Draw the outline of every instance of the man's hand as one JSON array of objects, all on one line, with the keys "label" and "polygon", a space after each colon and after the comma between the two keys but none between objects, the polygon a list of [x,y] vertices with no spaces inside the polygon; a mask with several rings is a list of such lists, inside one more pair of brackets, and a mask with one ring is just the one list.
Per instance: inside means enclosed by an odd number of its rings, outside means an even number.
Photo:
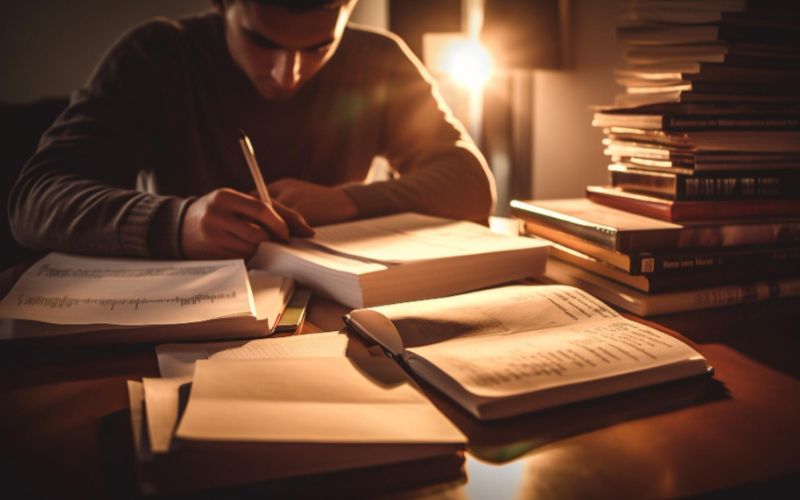
[{"label": "man's hand", "polygon": [[347,193],[340,187],[328,187],[296,179],[287,178],[279,180],[268,185],[269,191],[273,199],[300,213],[308,223],[314,226],[340,222],[355,218],[358,214],[357,206]]},{"label": "man's hand", "polygon": [[309,237],[315,233],[300,214],[276,201],[270,206],[253,196],[223,187],[211,192],[194,201],[188,208],[184,216],[181,234],[181,242],[183,254],[187,259],[222,258],[244,258],[252,256],[261,242],[272,239],[287,242],[290,235]]}]

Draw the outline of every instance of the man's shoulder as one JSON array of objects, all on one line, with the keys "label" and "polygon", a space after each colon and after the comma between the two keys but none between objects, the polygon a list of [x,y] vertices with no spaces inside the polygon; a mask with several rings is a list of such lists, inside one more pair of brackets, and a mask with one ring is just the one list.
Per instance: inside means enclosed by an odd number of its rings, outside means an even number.
[{"label": "man's shoulder", "polygon": [[167,51],[188,44],[206,43],[214,38],[214,34],[217,29],[217,21],[213,15],[208,14],[176,19],[161,17],[157,17],[146,20],[135,26],[122,36],[117,45],[124,45],[159,51]]},{"label": "man's shoulder", "polygon": [[393,33],[384,29],[358,24],[352,22],[348,24],[343,43],[351,50],[375,53],[385,56],[392,57],[406,57],[409,50],[406,44],[400,37]]}]

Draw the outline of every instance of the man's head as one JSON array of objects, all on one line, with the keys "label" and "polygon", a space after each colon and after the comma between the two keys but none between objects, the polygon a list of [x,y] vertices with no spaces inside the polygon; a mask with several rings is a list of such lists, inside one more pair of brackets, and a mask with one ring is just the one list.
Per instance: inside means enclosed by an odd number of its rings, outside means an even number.
[{"label": "man's head", "polygon": [[259,93],[266,98],[280,100],[289,98],[318,72],[331,59],[339,44],[346,24],[357,0],[214,0],[215,9],[223,16],[228,49],[234,61],[246,74]]}]

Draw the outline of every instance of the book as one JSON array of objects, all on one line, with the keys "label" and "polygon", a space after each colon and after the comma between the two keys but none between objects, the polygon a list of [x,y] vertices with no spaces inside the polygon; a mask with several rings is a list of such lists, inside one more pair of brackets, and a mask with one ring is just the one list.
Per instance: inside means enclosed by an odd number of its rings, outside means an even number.
[{"label": "book", "polygon": [[712,62],[691,62],[661,62],[615,70],[615,76],[624,84],[638,80],[642,80],[655,83],[674,84],[684,81],[734,81],[740,83],[762,84],[777,81],[784,83],[800,83],[800,70],[792,68],[782,68],[735,66],[728,64]]},{"label": "book", "polygon": [[623,24],[616,27],[616,36],[618,41],[629,45],[701,43],[718,41],[775,44],[794,46],[800,45],[800,36],[797,29],[797,23],[790,21],[778,22],[770,20],[741,19],[731,19],[729,23],[724,19],[717,23],[699,24],[675,24],[648,22]]},{"label": "book", "polygon": [[745,267],[759,270],[772,271],[783,268],[794,270],[800,266],[800,245],[783,244],[779,245],[747,246],[728,248],[706,248],[653,252],[621,253],[564,232],[541,225],[534,227],[529,227],[524,229],[529,236],[543,239],[589,256],[631,275],[682,272],[693,270],[715,270],[719,271],[738,270]]},{"label": "book", "polygon": [[109,343],[145,342],[213,338],[259,337],[270,334],[278,321],[293,289],[293,280],[258,270],[247,270],[242,259],[198,261],[159,261],[136,259],[86,257],[51,252],[34,264],[19,278],[12,289],[0,303],[0,318],[3,318],[0,339],[28,341],[44,337],[54,338],[63,336],[66,342]]},{"label": "book", "polygon": [[[190,376],[166,378],[146,378],[140,383],[129,383],[135,444],[142,480],[156,490],[169,490],[170,472],[192,471],[179,488],[185,491],[380,465],[454,454],[464,449],[465,437],[420,394],[398,366],[384,357],[344,358],[345,335],[330,333],[257,340],[232,348],[208,343],[207,349],[215,352],[210,359],[197,359]],[[188,402],[179,402],[188,395]]]},{"label": "book", "polygon": [[707,374],[709,368],[704,358],[687,344],[667,334],[625,318],[592,296],[573,287],[545,285],[518,285],[491,289],[450,297],[355,310],[346,316],[347,323],[363,336],[376,342],[411,371],[460,405],[479,420],[498,419],[692,376]]},{"label": "book", "polygon": [[620,93],[615,96],[615,107],[628,108],[652,105],[680,104],[697,103],[701,102],[718,104],[735,103],[764,104],[774,104],[778,103],[796,105],[800,102],[800,96],[794,95],[735,94],[729,93],[723,93],[701,92],[689,90],[668,90],[654,89],[650,92],[636,93]]},{"label": "book", "polygon": [[621,190],[613,187],[599,186],[586,186],[587,198],[597,203],[637,214],[673,222],[741,220],[768,218],[800,219],[800,199],[719,200],[711,201],[678,201]]},{"label": "book", "polygon": [[611,186],[627,191],[644,193],[673,200],[708,200],[760,198],[793,198],[800,197],[800,172],[772,171],[755,172],[747,171],[699,175],[687,175],[665,171],[655,171],[639,169],[620,164],[611,164],[608,168],[611,179]]},{"label": "book", "polygon": [[773,263],[772,267],[743,267],[723,269],[723,270],[688,268],[679,271],[637,274],[631,274],[621,270],[603,261],[568,247],[553,243],[551,250],[551,257],[646,293],[658,293],[725,285],[732,285],[747,282],[796,276],[800,275],[800,265],[796,263]]},{"label": "book", "polygon": [[607,131],[607,137],[612,140],[660,145],[668,147],[700,151],[723,151],[727,152],[740,151],[751,152],[755,151],[768,152],[797,152],[800,148],[800,132],[770,131],[704,131],[673,133],[665,133],[661,131],[622,127],[610,127]]},{"label": "book", "polygon": [[757,115],[696,115],[657,113],[638,113],[614,112],[607,110],[593,114],[592,125],[596,127],[620,127],[659,130],[666,132],[701,131],[707,130],[724,131],[748,130],[761,131],[767,130],[788,131],[800,129],[800,118],[795,116]]},{"label": "book", "polygon": [[559,260],[549,259],[545,279],[558,283],[566,284],[580,288],[608,303],[642,317],[648,317],[680,312],[699,310],[783,298],[800,296],[800,277],[791,277],[753,281],[745,283],[654,294],[645,293]]},{"label": "book", "polygon": [[740,66],[787,68],[800,68],[800,57],[792,47],[776,44],[763,44],[720,42],[706,42],[701,43],[642,45],[628,47],[624,53],[625,60],[632,65],[643,65],[657,63],[682,62],[706,62],[728,64]]},{"label": "book", "polygon": [[643,216],[596,203],[584,198],[550,200],[511,200],[511,214],[524,221],[527,233],[538,234],[562,243],[539,230],[556,230],[618,252],[627,253],[706,248],[719,248],[786,243],[796,244],[800,239],[800,220],[704,222],[678,224]]},{"label": "book", "polygon": [[626,92],[632,94],[645,94],[671,92],[677,91],[722,94],[749,94],[755,96],[792,96],[796,95],[796,86],[779,82],[773,82],[756,84],[733,81],[719,81],[687,80],[677,81],[673,83],[648,82],[642,79],[630,79],[630,81],[622,82]]},{"label": "book", "polygon": [[251,267],[290,277],[318,293],[351,307],[361,307],[449,295],[539,275],[543,272],[548,247],[544,243],[496,233],[481,225],[464,221],[456,221],[418,214],[407,213],[319,227],[313,240],[299,240],[287,245],[268,242],[261,245],[250,263]]}]

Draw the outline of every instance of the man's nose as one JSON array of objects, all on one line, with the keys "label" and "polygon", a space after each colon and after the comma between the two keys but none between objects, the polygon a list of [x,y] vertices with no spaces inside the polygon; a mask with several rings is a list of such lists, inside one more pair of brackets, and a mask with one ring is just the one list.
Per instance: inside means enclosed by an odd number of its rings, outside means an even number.
[{"label": "man's nose", "polygon": [[279,50],[274,60],[274,65],[271,71],[271,76],[278,87],[287,90],[292,90],[297,86],[300,80],[301,56],[300,51]]}]

